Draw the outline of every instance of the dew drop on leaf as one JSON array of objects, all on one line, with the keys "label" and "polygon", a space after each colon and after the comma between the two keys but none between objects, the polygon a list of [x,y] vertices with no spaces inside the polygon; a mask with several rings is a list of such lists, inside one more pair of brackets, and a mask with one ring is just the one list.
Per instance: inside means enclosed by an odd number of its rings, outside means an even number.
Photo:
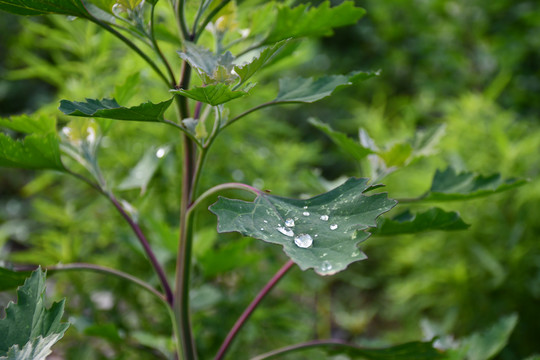
[{"label": "dew drop on leaf", "polygon": [[313,241],[312,237],[308,234],[301,234],[297,236],[296,236],[294,240],[295,244],[299,247],[303,248],[307,248],[311,246],[313,242]]},{"label": "dew drop on leaf", "polygon": [[304,212],[303,213],[304,216],[309,216],[310,214],[310,213],[306,211]]},{"label": "dew drop on leaf", "polygon": [[322,215],[321,214],[320,219],[324,221],[328,221],[329,218],[328,215]]},{"label": "dew drop on leaf", "polygon": [[332,270],[332,266],[330,262],[326,260],[322,263],[321,269],[323,272],[327,272]]},{"label": "dew drop on leaf", "polygon": [[294,227],[295,225],[295,223],[293,219],[292,218],[288,218],[287,220],[286,218],[285,225],[288,227]]},{"label": "dew drop on leaf", "polygon": [[337,229],[338,227],[338,225],[336,224],[332,224],[331,226],[330,224],[330,229],[333,230]]},{"label": "dew drop on leaf", "polygon": [[294,232],[290,229],[280,226],[279,227],[278,225],[277,230],[284,235],[291,237],[294,236]]}]

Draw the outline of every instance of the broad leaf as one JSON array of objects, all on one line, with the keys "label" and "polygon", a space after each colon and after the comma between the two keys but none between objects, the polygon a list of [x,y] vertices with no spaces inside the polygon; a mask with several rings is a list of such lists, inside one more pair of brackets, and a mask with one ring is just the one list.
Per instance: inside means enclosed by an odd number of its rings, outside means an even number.
[{"label": "broad leaf", "polygon": [[59,141],[57,135],[52,133],[45,135],[34,134],[26,136],[23,140],[15,140],[4,134],[0,133],[0,167],[12,167],[32,169],[44,169],[65,170],[60,157]]},{"label": "broad leaf", "polygon": [[463,340],[463,341],[460,347],[466,351],[466,360],[486,360],[490,359],[499,353],[503,349],[507,342],[518,321],[518,316],[513,314],[502,318],[488,329],[475,333]]},{"label": "broad leaf", "polygon": [[151,148],[145,153],[143,157],[131,171],[127,177],[123,180],[117,188],[120,190],[140,189],[142,195],[146,190],[147,186],[157,170],[160,164],[171,148],[166,146],[158,149]]},{"label": "broad leaf", "polygon": [[412,234],[426,231],[441,230],[447,231],[468,229],[469,225],[463,222],[463,221],[457,212],[447,212],[439,208],[432,208],[420,213],[414,214],[408,210],[391,219],[385,218],[379,218],[377,228],[370,232],[374,234],[383,236],[401,234]]},{"label": "broad leaf", "polygon": [[445,171],[441,171],[437,170],[434,176],[430,190],[423,198],[423,200],[436,201],[443,201],[462,200],[480,197],[489,195],[524,185],[528,181],[520,179],[507,179],[503,180],[500,174],[495,174],[488,176],[477,175],[471,172],[467,172],[457,173],[452,167],[448,167]]},{"label": "broad leaf", "polygon": [[232,72],[234,65],[234,56],[228,51],[221,55],[215,55],[208,49],[204,47],[196,45],[190,42],[185,42],[185,51],[179,51],[178,53],[181,58],[189,63],[191,66],[198,74],[205,84],[219,84],[221,83],[230,84],[236,80],[237,76]]},{"label": "broad leaf", "polygon": [[66,100],[61,100],[59,110],[67,115],[85,117],[92,117],[105,118],[119,120],[144,121],[149,122],[159,122],[164,120],[163,114],[172,103],[173,97],[169,100],[155,104],[150,102],[143,103],[137,106],[127,108],[120,105],[113,99],[105,99],[101,100],[89,99],[85,102],[74,102]]},{"label": "broad leaf", "polygon": [[9,12],[20,15],[36,15],[59,14],[81,17],[90,17],[90,16],[82,0],[5,0],[0,0],[0,9]]},{"label": "broad leaf", "polygon": [[288,78],[279,80],[279,91],[277,97],[272,101],[276,103],[291,102],[296,102],[311,103],[331,95],[338,87],[352,85],[354,81],[358,81],[365,80],[378,75],[378,72],[355,72],[349,75],[338,75],[324,76],[315,80],[312,78],[296,78],[292,79]]},{"label": "broad leaf", "polygon": [[246,83],[246,81],[273,59],[276,54],[280,51],[283,46],[287,44],[287,41],[282,41],[270,47],[268,47],[261,52],[258,57],[254,58],[252,61],[246,64],[234,67],[235,72],[237,73],[240,78],[240,82],[235,86],[239,86]]},{"label": "broad leaf", "polygon": [[38,268],[32,274],[18,290],[18,304],[9,303],[6,309],[6,317],[0,321],[0,360],[7,360],[43,360],[51,352],[50,348],[62,337],[70,324],[60,322],[63,312],[64,300],[53,304],[49,309],[45,308],[43,298],[45,291],[45,272]]},{"label": "broad leaf", "polygon": [[328,36],[333,34],[333,28],[355,24],[365,14],[365,10],[361,8],[355,7],[353,1],[346,1],[339,5],[331,8],[330,1],[326,1],[317,7],[311,7],[307,4],[303,4],[293,8],[286,5],[280,5],[278,8],[278,14],[273,28],[265,40],[266,45],[273,43],[289,38],[295,38],[309,36]]},{"label": "broad leaf", "polygon": [[42,134],[51,133],[56,131],[56,120],[52,117],[45,116],[41,115],[34,115],[30,116],[26,115],[20,115],[7,118],[0,118],[0,127],[7,128],[19,132],[27,134],[37,133]]},{"label": "broad leaf", "polygon": [[282,245],[286,254],[303,269],[314,268],[317,273],[323,275],[334,274],[346,268],[350,263],[367,258],[357,247],[358,243],[368,238],[369,234],[362,230],[376,226],[376,218],[393,207],[397,201],[388,199],[386,193],[367,196],[362,194],[379,186],[367,186],[368,179],[352,178],[340,186],[328,192],[306,200],[298,200],[269,195],[261,192],[253,202],[220,198],[209,209],[218,216],[218,232],[236,232],[268,242]]},{"label": "broad leaf", "polygon": [[0,268],[0,291],[4,291],[14,289],[23,284],[26,279],[30,273],[13,271],[5,268]]},{"label": "broad leaf", "polygon": [[234,91],[228,86],[224,84],[218,84],[214,85],[210,85],[203,87],[195,87],[189,90],[172,90],[171,93],[179,93],[194,100],[206,103],[214,106],[225,103],[248,94],[248,92],[243,90]]},{"label": "broad leaf", "polygon": [[350,138],[345,134],[334,130],[327,124],[325,124],[313,118],[309,119],[310,123],[330,137],[331,140],[348,154],[352,156],[359,161],[363,159],[368,155],[375,152],[371,149],[367,148],[363,146],[356,141]]}]

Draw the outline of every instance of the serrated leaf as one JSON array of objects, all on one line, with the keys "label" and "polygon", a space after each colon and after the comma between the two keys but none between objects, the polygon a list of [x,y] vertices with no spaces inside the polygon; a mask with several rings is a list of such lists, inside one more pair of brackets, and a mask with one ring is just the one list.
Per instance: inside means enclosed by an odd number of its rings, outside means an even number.
[{"label": "serrated leaf", "polygon": [[502,318],[496,323],[487,329],[473,334],[462,341],[461,347],[467,350],[466,360],[487,360],[498,354],[503,349],[507,342],[518,321],[518,316],[513,314]]},{"label": "serrated leaf", "polygon": [[232,90],[230,86],[222,83],[214,85],[210,85],[203,87],[195,87],[189,90],[171,90],[172,93],[179,93],[194,100],[206,103],[214,106],[225,103],[248,94],[248,92],[243,90],[236,91]]},{"label": "serrated leaf", "polygon": [[357,247],[358,243],[368,238],[369,234],[362,230],[376,226],[376,218],[393,207],[397,201],[388,199],[386,193],[367,196],[363,193],[375,187],[367,185],[368,179],[351,178],[340,186],[328,192],[306,200],[291,199],[260,193],[253,202],[229,199],[221,197],[208,209],[218,216],[218,232],[236,232],[271,243],[282,245],[286,254],[304,270],[312,267],[318,274],[325,275],[334,274],[346,268],[350,263],[367,258]]},{"label": "serrated leaf", "polygon": [[252,61],[246,64],[240,65],[235,66],[234,69],[240,78],[240,82],[236,85],[237,87],[242,85],[258,71],[271,61],[276,54],[280,51],[283,46],[287,44],[287,40],[276,43],[270,47],[265,48],[259,55],[258,57],[252,59]]},{"label": "serrated leaf", "polygon": [[355,24],[365,14],[365,10],[361,8],[355,7],[353,1],[346,1],[335,7],[330,7],[330,2],[326,1],[317,7],[309,7],[308,3],[291,8],[285,4],[278,7],[278,14],[273,28],[265,40],[266,44],[274,43],[289,38],[295,38],[309,36],[328,36],[333,34],[333,28]]},{"label": "serrated leaf", "polygon": [[330,348],[328,352],[333,355],[342,354],[348,355],[355,359],[378,360],[428,360],[445,359],[444,355],[434,348],[432,342],[420,342],[416,341],[381,349],[371,349],[352,346],[336,346],[334,349]]},{"label": "serrated leaf", "polygon": [[426,231],[441,230],[447,231],[460,230],[464,230],[471,226],[463,222],[463,221],[457,212],[447,212],[439,208],[432,208],[422,212],[414,214],[408,210],[390,219],[386,218],[379,218],[377,228],[372,231],[372,234],[384,236],[400,234],[412,234]]},{"label": "serrated leaf", "polygon": [[354,140],[350,138],[345,134],[334,130],[327,124],[321,122],[311,117],[308,121],[314,126],[329,136],[332,141],[347,153],[359,161],[363,159],[368,155],[375,152],[371,149],[367,148],[363,146]]},{"label": "serrated leaf", "polygon": [[442,201],[463,200],[485,196],[497,193],[521,186],[528,182],[522,179],[502,179],[501,174],[495,174],[487,176],[477,175],[471,172],[464,172],[458,173],[452,167],[448,167],[446,170],[442,171],[437,170],[434,176],[430,190],[423,198],[423,200],[430,201]]},{"label": "serrated leaf", "polygon": [[62,337],[70,324],[60,322],[63,312],[64,300],[53,304],[49,309],[45,308],[43,298],[45,291],[45,272],[37,268],[17,291],[18,299],[17,304],[10,302],[6,309],[6,317],[0,320],[0,360],[7,360],[18,359],[33,360],[45,359],[50,352],[50,348]]},{"label": "serrated leaf", "polygon": [[228,51],[220,55],[216,55],[206,48],[189,42],[185,42],[185,51],[178,51],[179,56],[184,60],[190,64],[193,69],[197,72],[202,81],[206,84],[217,84],[224,83],[231,84],[238,76],[232,73],[234,65],[234,56]]},{"label": "serrated leaf", "polygon": [[16,288],[24,283],[25,279],[28,277],[29,273],[23,272],[19,272],[0,267],[0,292]]},{"label": "serrated leaf", "polygon": [[58,136],[52,133],[45,135],[34,134],[26,136],[23,140],[15,140],[4,134],[0,133],[0,167],[11,167],[33,169],[50,169],[62,171],[65,169],[61,161]]},{"label": "serrated leaf", "polygon": [[321,77],[315,80],[312,78],[287,78],[279,80],[279,91],[277,97],[272,101],[276,103],[289,102],[295,102],[312,103],[330,95],[338,88],[344,86],[352,85],[354,81],[362,81],[378,75],[378,72],[357,72],[347,75],[334,75]]},{"label": "serrated leaf", "polygon": [[56,120],[52,117],[45,116],[41,115],[34,115],[30,116],[26,115],[20,115],[18,116],[13,116],[9,118],[0,118],[0,127],[7,128],[19,132],[27,134],[37,133],[42,134],[50,133],[56,131]]},{"label": "serrated leaf", "polygon": [[116,187],[120,190],[140,189],[142,195],[146,190],[147,186],[157,170],[161,162],[170,150],[170,147],[166,146],[158,149],[157,150],[153,148],[147,150],[143,157],[131,171],[127,177]]},{"label": "serrated leaf", "polygon": [[61,100],[59,110],[67,115],[85,117],[95,117],[119,120],[141,121],[152,122],[159,122],[164,120],[163,114],[173,102],[173,97],[169,100],[155,104],[150,102],[143,103],[137,106],[127,108],[120,105],[113,99],[104,99],[100,100],[94,99],[86,99],[86,102],[74,102],[66,100]]},{"label": "serrated leaf", "polygon": [[36,15],[59,14],[81,17],[88,17],[90,16],[85,7],[85,4],[80,0],[0,0],[0,9],[8,12],[20,15]]}]

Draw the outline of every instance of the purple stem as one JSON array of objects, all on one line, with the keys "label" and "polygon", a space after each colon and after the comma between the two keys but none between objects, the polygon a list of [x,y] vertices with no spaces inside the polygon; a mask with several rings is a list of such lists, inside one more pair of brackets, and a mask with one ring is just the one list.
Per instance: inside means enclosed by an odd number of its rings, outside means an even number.
[{"label": "purple stem", "polygon": [[238,319],[226,337],[219,350],[214,360],[222,360],[229,347],[237,334],[253,312],[263,299],[281,279],[292,267],[295,263],[290,259],[286,264],[281,267],[278,271],[259,292]]},{"label": "purple stem", "polygon": [[199,119],[202,106],[202,104],[201,102],[197,102],[194,110],[194,114],[193,118],[195,119]]},{"label": "purple stem", "polygon": [[144,249],[161,282],[165,295],[167,301],[171,306],[173,303],[173,294],[164,271],[151,248],[149,243],[138,224],[129,216],[115,197],[111,194],[109,194],[109,198],[113,204],[128,223],[136,235]]}]

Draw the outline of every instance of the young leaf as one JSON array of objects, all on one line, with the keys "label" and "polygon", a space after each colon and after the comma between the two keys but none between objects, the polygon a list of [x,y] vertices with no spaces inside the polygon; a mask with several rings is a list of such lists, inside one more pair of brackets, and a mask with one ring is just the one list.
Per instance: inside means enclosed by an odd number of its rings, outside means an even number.
[{"label": "young leaf", "polygon": [[59,110],[67,115],[85,117],[95,117],[119,120],[144,121],[149,122],[159,122],[164,120],[163,114],[172,103],[173,97],[169,100],[155,104],[150,102],[143,103],[137,106],[127,108],[120,105],[113,99],[102,99],[104,100],[89,99],[85,102],[74,102],[66,100],[61,100]]},{"label": "young leaf", "polygon": [[63,312],[64,300],[53,304],[50,309],[44,308],[45,278],[45,272],[38,268],[32,274],[18,290],[18,304],[9,303],[6,309],[6,317],[0,321],[0,360],[21,360],[25,359],[44,360],[51,352],[50,348],[62,337],[70,324],[60,322]]},{"label": "young leaf", "polygon": [[264,49],[259,55],[250,62],[246,64],[242,65],[235,66],[234,69],[240,78],[240,82],[235,86],[237,87],[243,84],[259,70],[272,60],[275,55],[280,51],[283,46],[287,44],[287,40],[284,40]]},{"label": "young leaf", "polygon": [[284,5],[278,6],[278,13],[275,24],[264,43],[269,44],[274,43],[289,38],[295,38],[309,36],[328,36],[333,34],[333,28],[355,24],[365,14],[365,10],[361,8],[355,7],[353,1],[346,1],[335,7],[330,8],[330,1],[325,1],[318,7],[311,7],[307,4],[300,5],[294,8]]},{"label": "young leaf", "polygon": [[371,149],[367,148],[363,146],[356,141],[350,138],[345,134],[334,130],[327,124],[321,122],[311,117],[308,121],[314,126],[329,136],[332,141],[347,153],[359,161],[363,159],[368,155],[375,152]]},{"label": "young leaf", "polygon": [[248,94],[248,92],[244,90],[234,91],[228,86],[222,83],[214,85],[210,85],[203,87],[195,87],[189,90],[171,90],[172,93],[179,93],[194,100],[206,103],[214,106],[225,103]]},{"label": "young leaf", "polygon": [[146,190],[148,184],[157,170],[162,160],[170,150],[170,147],[166,146],[158,149],[151,148],[145,153],[143,157],[131,171],[129,175],[122,181],[118,187],[119,190],[140,189],[142,195]]},{"label": "young leaf", "polygon": [[377,228],[372,230],[372,234],[384,236],[400,234],[411,234],[425,231],[442,230],[446,231],[461,230],[467,229],[470,226],[463,221],[457,212],[447,212],[439,208],[432,208],[420,213],[413,214],[408,210],[398,215],[391,219],[385,218],[379,218]]},{"label": "young leaf", "polygon": [[7,0],[0,0],[0,9],[8,12],[20,15],[36,15],[59,14],[81,17],[88,17],[90,16],[83,3],[81,0]]},{"label": "young leaf", "polygon": [[215,55],[208,49],[194,44],[190,42],[185,42],[185,51],[183,52],[179,51],[178,53],[181,58],[189,63],[191,66],[198,74],[205,84],[216,84],[225,83],[230,84],[238,77],[232,72],[234,65],[234,56],[228,51],[221,55]]},{"label": "young leaf", "polygon": [[427,194],[423,198],[423,200],[430,201],[443,201],[462,200],[486,196],[524,185],[528,181],[521,179],[509,179],[503,180],[500,174],[495,174],[488,176],[476,175],[471,172],[467,172],[457,173],[452,167],[448,167],[445,171],[441,171],[437,170],[434,176],[431,187]]},{"label": "young leaf", "polygon": [[314,268],[319,275],[332,275],[344,269],[351,263],[367,258],[357,247],[358,243],[368,238],[369,234],[362,230],[376,226],[376,218],[383,213],[389,211],[397,202],[389,199],[385,193],[367,196],[362,193],[377,187],[367,185],[368,179],[352,178],[340,186],[328,192],[306,200],[298,200],[274,196],[261,192],[252,203],[220,197],[209,209],[218,216],[218,232],[236,232],[268,242],[282,245],[286,254],[303,269]]},{"label": "young leaf", "polygon": [[59,141],[56,134],[51,133],[46,135],[34,134],[26,136],[23,140],[15,140],[4,134],[0,133],[0,167],[14,167],[32,169],[50,169],[62,171],[65,170],[60,157]]},{"label": "young leaf", "polygon": [[355,72],[348,75],[338,75],[324,76],[315,80],[312,78],[298,78],[290,79],[288,78],[279,80],[279,91],[277,97],[272,101],[275,103],[287,103],[296,102],[311,103],[331,95],[338,87],[351,85],[355,81],[362,81],[378,75],[378,72]]}]

